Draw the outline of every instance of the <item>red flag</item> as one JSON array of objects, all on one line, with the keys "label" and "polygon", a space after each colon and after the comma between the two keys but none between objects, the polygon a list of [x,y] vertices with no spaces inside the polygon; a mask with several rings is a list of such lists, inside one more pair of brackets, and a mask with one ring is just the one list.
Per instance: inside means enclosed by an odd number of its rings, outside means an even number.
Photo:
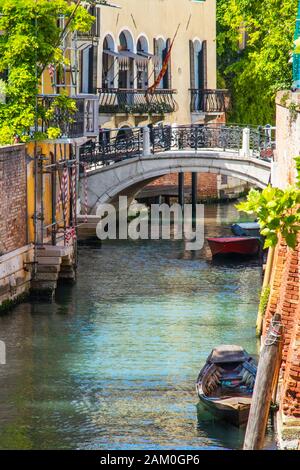
[{"label": "red flag", "polygon": [[148,88],[146,94],[147,95],[148,93],[153,94],[159,84],[166,73],[168,69],[168,65],[171,55],[172,48],[179,29],[179,25],[172,41],[163,63],[161,70],[156,79],[153,85]]}]

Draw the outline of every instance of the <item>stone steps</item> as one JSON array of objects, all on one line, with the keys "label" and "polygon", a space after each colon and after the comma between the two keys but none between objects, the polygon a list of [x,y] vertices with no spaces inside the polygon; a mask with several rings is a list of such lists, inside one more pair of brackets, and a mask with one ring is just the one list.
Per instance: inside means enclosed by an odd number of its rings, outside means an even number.
[{"label": "stone steps", "polygon": [[76,273],[74,267],[74,260],[73,247],[55,246],[46,245],[37,249],[37,271],[34,279],[31,284],[31,293],[36,297],[52,299],[57,286],[57,281],[60,279],[71,280],[75,280]]}]

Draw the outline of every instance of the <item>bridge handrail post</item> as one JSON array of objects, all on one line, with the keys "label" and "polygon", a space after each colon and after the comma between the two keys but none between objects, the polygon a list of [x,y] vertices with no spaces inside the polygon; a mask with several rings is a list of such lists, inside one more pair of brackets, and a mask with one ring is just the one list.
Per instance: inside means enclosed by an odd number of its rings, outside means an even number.
[{"label": "bridge handrail post", "polygon": [[144,126],[143,129],[143,156],[146,157],[151,155],[150,140],[150,130],[148,126]]},{"label": "bridge handrail post", "polygon": [[241,156],[245,157],[249,157],[250,155],[250,129],[246,127],[246,128],[243,129],[243,136],[242,143]]}]

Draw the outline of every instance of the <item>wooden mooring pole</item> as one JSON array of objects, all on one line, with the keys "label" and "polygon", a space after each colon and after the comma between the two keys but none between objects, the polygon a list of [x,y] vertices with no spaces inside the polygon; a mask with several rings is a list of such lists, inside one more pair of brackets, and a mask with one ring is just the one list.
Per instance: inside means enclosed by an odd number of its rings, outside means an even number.
[{"label": "wooden mooring pole", "polygon": [[179,173],[178,176],[178,202],[181,207],[184,208],[185,198],[184,179],[184,173]]},{"label": "wooden mooring pole", "polygon": [[281,316],[275,313],[265,339],[263,348],[260,356],[257,373],[248,421],[244,443],[244,450],[258,450],[263,447],[267,423],[271,402],[274,386],[275,386],[279,367],[280,367],[282,347],[283,331],[283,327],[281,321]]}]

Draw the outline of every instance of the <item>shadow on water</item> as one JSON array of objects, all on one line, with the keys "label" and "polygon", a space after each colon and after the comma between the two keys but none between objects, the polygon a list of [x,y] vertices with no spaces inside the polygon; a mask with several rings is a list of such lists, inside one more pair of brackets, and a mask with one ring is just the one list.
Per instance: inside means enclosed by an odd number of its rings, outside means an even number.
[{"label": "shadow on water", "polygon": [[220,420],[215,417],[208,411],[207,411],[200,401],[196,406],[197,412],[197,416],[198,430],[199,436],[204,437],[209,440],[214,440],[218,445],[220,447],[228,449],[241,449],[243,446],[245,432],[245,428],[237,428],[230,424]]},{"label": "shadow on water", "polygon": [[[101,249],[80,246],[77,284],[70,286],[59,286],[54,303],[37,302],[21,304],[10,313],[0,318],[1,340],[6,341],[8,366],[0,369],[0,449],[197,449],[241,448],[243,432],[200,413],[197,421],[195,383],[198,374],[212,348],[219,344],[240,344],[251,354],[256,354],[258,349],[255,334],[255,323],[261,285],[261,266],[255,262],[214,264],[207,243],[200,252],[187,252],[182,241],[148,241],[141,242],[119,241],[104,242]],[[206,236],[221,236],[238,217],[233,205],[206,206]],[[266,442],[271,444],[273,435],[269,432]]]},{"label": "shadow on water", "polygon": [[[217,446],[221,448],[239,450],[243,448],[244,438],[245,438],[246,426],[238,428],[224,421],[218,419],[206,409],[200,401],[196,406],[197,412],[198,432],[201,437],[215,442]],[[274,431],[270,419],[268,424],[264,449],[267,450],[272,450],[276,449],[276,445],[274,441]]]}]

